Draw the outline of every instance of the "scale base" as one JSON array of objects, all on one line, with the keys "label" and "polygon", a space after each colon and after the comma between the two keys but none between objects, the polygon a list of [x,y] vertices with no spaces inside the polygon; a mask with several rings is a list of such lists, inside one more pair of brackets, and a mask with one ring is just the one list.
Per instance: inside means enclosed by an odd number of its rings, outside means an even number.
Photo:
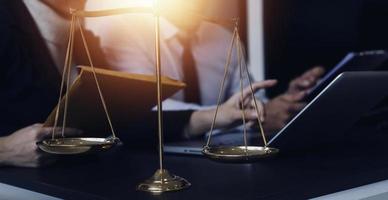
[{"label": "scale base", "polygon": [[269,147],[253,146],[242,146],[220,147],[211,147],[205,146],[203,149],[202,153],[207,157],[213,160],[223,162],[236,162],[234,163],[249,162],[255,161],[257,160],[268,157],[275,156],[279,151],[278,149]]},{"label": "scale base", "polygon": [[180,190],[185,189],[191,186],[191,184],[185,179],[175,175],[171,174],[166,170],[160,170],[159,168],[151,178],[138,185],[137,190],[142,191],[148,192],[152,193],[156,195],[163,193],[163,192],[176,191]]}]

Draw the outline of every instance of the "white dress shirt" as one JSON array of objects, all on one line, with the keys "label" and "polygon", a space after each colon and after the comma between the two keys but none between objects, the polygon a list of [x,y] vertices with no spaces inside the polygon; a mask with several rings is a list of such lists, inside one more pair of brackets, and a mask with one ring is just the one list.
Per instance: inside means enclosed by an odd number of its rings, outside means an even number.
[{"label": "white dress shirt", "polygon": [[[85,24],[86,28],[94,33],[100,40],[101,48],[107,57],[107,61],[110,67],[116,70],[125,71],[132,73],[151,74],[155,74],[155,51],[154,46],[155,36],[154,27],[155,19],[152,15],[142,14],[128,14],[98,18],[86,18]],[[232,37],[231,31],[219,25],[203,21],[198,28],[195,34],[195,38],[192,42],[192,51],[196,64],[198,75],[202,106],[212,106],[216,105],[221,81],[223,78],[225,65],[227,57],[227,53]],[[164,18],[160,18],[160,25],[162,72],[162,75],[178,80],[184,81],[182,58],[183,47],[178,38],[180,31],[176,26]],[[228,75],[222,102],[240,89],[236,52],[234,51],[232,55],[229,77]],[[180,91],[170,99],[176,100],[175,102],[169,101],[164,102],[164,109],[196,109],[201,108],[197,105],[183,103],[183,91]],[[89,0],[86,6],[86,10],[100,10],[104,8],[98,6],[98,2]]]},{"label": "white dress shirt", "polygon": [[[54,62],[59,72],[62,73],[65,60],[66,53],[69,34],[70,23],[68,19],[64,18],[49,6],[40,0],[23,0],[23,1],[35,22],[46,45],[49,51],[50,55]],[[78,73],[73,65],[71,72],[71,80],[74,80]]]}]

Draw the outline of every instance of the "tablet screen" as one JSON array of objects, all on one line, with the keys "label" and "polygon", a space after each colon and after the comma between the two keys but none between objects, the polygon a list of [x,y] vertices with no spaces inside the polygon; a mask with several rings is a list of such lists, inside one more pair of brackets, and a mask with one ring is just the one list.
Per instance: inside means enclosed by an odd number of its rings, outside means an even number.
[{"label": "tablet screen", "polygon": [[350,52],[331,70],[320,80],[316,86],[312,88],[305,100],[310,101],[337,76],[341,73],[347,71],[368,71],[381,70],[384,65],[388,60],[388,53],[383,50],[377,50],[375,51],[368,51],[356,53],[357,52]]}]

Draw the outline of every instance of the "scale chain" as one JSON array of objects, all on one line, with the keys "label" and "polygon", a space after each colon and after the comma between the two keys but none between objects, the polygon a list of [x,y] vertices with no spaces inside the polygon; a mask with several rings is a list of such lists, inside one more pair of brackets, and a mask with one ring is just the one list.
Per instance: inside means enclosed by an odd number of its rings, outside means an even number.
[{"label": "scale chain", "polygon": [[72,16],[70,27],[70,32],[69,37],[66,54],[65,61],[62,74],[61,86],[60,87],[60,92],[58,100],[57,108],[56,109],[54,123],[52,133],[52,140],[56,139],[55,138],[55,132],[57,128],[59,118],[59,114],[61,106],[61,101],[64,87],[64,83],[66,78],[66,73],[69,63],[69,58],[71,51],[71,45],[73,40],[75,27],[75,18],[76,17]]},{"label": "scale chain", "polygon": [[210,132],[207,140],[206,147],[209,147],[211,140],[212,135],[214,130],[215,125],[217,116],[218,114],[219,107],[221,103],[221,98],[223,93],[226,80],[226,79],[229,74],[229,68],[231,60],[231,56],[233,47],[234,47],[235,41],[236,30],[234,30],[233,33],[232,39],[229,47],[227,57],[227,61],[225,64],[224,68],[225,68],[224,72],[224,76],[221,82],[221,86],[220,91],[218,97],[217,104],[214,116],[212,122]]},{"label": "scale chain", "polygon": [[69,55],[69,59],[67,65],[66,71],[67,75],[66,85],[65,104],[63,117],[62,128],[62,132],[61,134],[64,139],[65,135],[65,129],[67,121],[68,104],[69,100],[70,79],[71,71],[72,59],[73,55],[74,43],[74,29],[73,32],[71,40],[70,50]]},{"label": "scale chain", "polygon": [[[258,118],[257,119],[261,135],[262,138],[264,142],[264,147],[267,147],[268,145],[267,141],[263,127],[262,123],[259,117],[260,115],[260,111],[259,111],[256,97],[254,95],[254,91],[252,85],[252,80],[247,67],[245,64],[245,70],[247,74],[249,83],[249,86],[251,91],[252,97],[255,107],[255,109],[257,113]],[[243,55],[244,52],[242,48],[241,43],[238,48],[238,51]],[[241,41],[240,38],[239,34],[237,34],[238,40]]]},{"label": "scale chain", "polygon": [[102,93],[96,73],[91,57],[89,49],[86,41],[81,23],[78,17],[77,18],[78,26],[80,30],[81,35],[85,50],[90,64],[92,69],[93,75],[97,88],[100,98],[103,108],[109,124],[109,126],[111,130],[113,139],[117,138],[116,137],[116,136],[111,120],[106,104],[105,100]]},{"label": "scale chain", "polygon": [[[247,136],[246,119],[245,113],[244,96],[244,91],[243,80],[242,57],[241,52],[238,50],[241,44],[240,43],[239,38],[237,38],[236,46],[237,48],[238,63],[240,79],[240,86],[241,100],[240,105],[241,103],[241,110],[243,122],[243,137],[244,141],[245,151],[246,156],[248,156],[247,140]],[[238,36],[238,29],[236,25],[236,28],[235,28],[237,32],[236,37]]]}]

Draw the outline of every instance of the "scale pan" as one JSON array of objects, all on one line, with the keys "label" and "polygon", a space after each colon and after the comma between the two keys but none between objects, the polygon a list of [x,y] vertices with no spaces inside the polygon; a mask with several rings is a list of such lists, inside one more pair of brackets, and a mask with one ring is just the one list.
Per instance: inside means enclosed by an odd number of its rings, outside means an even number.
[{"label": "scale pan", "polygon": [[105,151],[111,148],[116,145],[120,144],[120,140],[117,138],[60,138],[56,139],[49,139],[41,141],[37,143],[38,147],[43,151],[48,153],[55,154],[67,155],[87,153]]},{"label": "scale pan", "polygon": [[213,160],[223,162],[233,162],[237,163],[246,162],[250,162],[255,161],[262,158],[270,157],[276,155],[279,151],[278,149],[269,147],[253,146],[232,146],[228,147],[204,147],[202,153],[207,157]]}]

